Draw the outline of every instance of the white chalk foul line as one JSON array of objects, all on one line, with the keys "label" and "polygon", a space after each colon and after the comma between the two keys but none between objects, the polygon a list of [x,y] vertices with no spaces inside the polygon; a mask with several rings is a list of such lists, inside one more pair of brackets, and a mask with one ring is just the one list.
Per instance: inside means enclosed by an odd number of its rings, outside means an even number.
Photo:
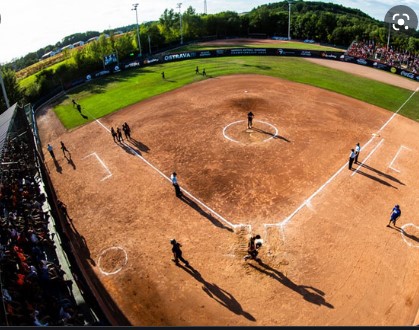
[{"label": "white chalk foul line", "polygon": [[384,141],[384,139],[382,139],[373,149],[363,161],[352,174],[351,176],[355,175],[362,166],[369,158],[381,145]]},{"label": "white chalk foul line", "polygon": [[98,161],[99,161],[102,166],[108,173],[109,174],[100,180],[103,181],[107,179],[112,176],[112,174],[106,165],[100,158],[96,153],[97,152],[93,152],[82,159],[85,159],[91,156],[95,156]]},{"label": "white chalk foul line", "polygon": [[[233,228],[234,228],[240,225],[237,225],[233,224],[227,220],[219,214],[206,205],[186,190],[183,188],[181,188],[181,191],[186,194],[196,202],[198,203],[210,212],[210,213],[215,215],[226,224]],[[132,151],[134,155],[138,157],[148,165],[156,171],[163,177],[171,183],[171,179],[162,172],[156,167],[143,157],[135,150],[129,145],[125,143],[123,143],[124,145]]]},{"label": "white chalk foul line", "polygon": [[404,149],[411,150],[407,147],[403,146],[401,146],[394,157],[389,166],[389,168],[395,171],[400,173],[400,171],[392,167],[392,166],[394,162],[403,148]]},{"label": "white chalk foul line", "polygon": [[388,120],[379,130],[379,132],[383,130],[391,121],[398,113],[407,103],[414,95],[415,93],[419,91],[419,86],[409,97],[399,108]]},{"label": "white chalk foul line", "polygon": [[[293,212],[281,222],[277,223],[284,225],[290,221],[306,204],[329,184],[347,165],[347,163],[346,163],[330,178],[315,192],[307,199]],[[379,132],[383,130],[397,114],[414,95],[415,93],[419,91],[419,86],[409,97],[399,108],[387,121],[378,131]],[[378,135],[373,135],[370,139],[364,146],[364,148],[369,145],[369,143]]]}]

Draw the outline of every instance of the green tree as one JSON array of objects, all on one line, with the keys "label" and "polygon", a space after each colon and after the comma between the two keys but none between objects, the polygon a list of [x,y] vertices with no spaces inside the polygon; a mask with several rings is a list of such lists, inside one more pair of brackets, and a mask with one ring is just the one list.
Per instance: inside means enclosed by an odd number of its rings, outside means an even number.
[{"label": "green tree", "polygon": [[[10,106],[16,103],[23,105],[24,101],[25,101],[24,92],[20,87],[16,77],[16,72],[8,68],[2,67],[0,68],[7,96]],[[4,98],[2,88],[1,87],[0,96],[0,114],[7,110],[6,102]]]}]

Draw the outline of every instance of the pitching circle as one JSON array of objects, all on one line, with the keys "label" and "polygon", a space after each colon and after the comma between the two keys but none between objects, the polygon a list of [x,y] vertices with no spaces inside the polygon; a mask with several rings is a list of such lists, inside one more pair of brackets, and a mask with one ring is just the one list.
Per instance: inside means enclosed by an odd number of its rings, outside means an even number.
[{"label": "pitching circle", "polygon": [[[269,123],[263,121],[257,120],[253,120],[254,123],[262,124],[262,127],[254,128],[254,132],[248,134],[243,127],[246,127],[247,120],[239,120],[234,122],[233,122],[224,127],[223,132],[223,136],[228,140],[237,143],[248,144],[260,142],[266,142],[270,140],[278,137],[278,129],[273,125]],[[252,141],[249,137],[250,134],[255,134],[258,136]],[[265,139],[260,139],[259,137],[265,135],[270,136]],[[240,129],[238,126],[239,123],[242,123],[242,127]],[[263,126],[268,127],[265,129]],[[265,130],[267,129],[270,131]]]},{"label": "pitching circle", "polygon": [[[128,260],[127,252],[121,247],[111,247],[106,249],[101,252],[98,258],[98,267],[102,274],[107,275],[112,275],[117,273],[121,271],[126,264],[127,264]],[[122,251],[123,255],[124,255],[124,259],[122,262],[121,266],[115,270],[111,272],[107,272],[104,270],[103,269],[101,265],[102,259],[105,255],[111,251],[118,251],[116,250]]]},{"label": "pitching circle", "polygon": [[[406,244],[411,247],[415,248],[419,248],[419,241],[418,243],[417,239],[419,236],[419,226],[417,226],[411,223],[407,223],[409,224],[405,224],[400,228],[402,229],[401,234],[402,237]],[[408,230],[408,228],[410,229],[412,230]]]}]

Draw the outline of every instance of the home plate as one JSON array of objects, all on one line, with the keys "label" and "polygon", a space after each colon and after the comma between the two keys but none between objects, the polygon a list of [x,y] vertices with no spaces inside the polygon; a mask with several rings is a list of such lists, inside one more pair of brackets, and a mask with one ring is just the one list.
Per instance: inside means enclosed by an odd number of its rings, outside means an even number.
[{"label": "home plate", "polygon": [[244,91],[246,93],[249,91],[246,91],[248,90]]}]

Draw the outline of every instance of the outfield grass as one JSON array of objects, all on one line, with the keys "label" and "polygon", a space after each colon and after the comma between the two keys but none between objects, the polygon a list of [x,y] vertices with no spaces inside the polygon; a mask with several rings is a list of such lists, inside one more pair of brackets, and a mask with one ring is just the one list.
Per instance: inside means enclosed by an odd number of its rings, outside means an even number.
[{"label": "outfield grass", "polygon": [[[65,127],[70,129],[138,102],[194,82],[198,80],[207,79],[224,75],[239,74],[261,74],[281,78],[322,88],[358,99],[394,112],[408,99],[412,92],[408,90],[325,67],[312,63],[300,58],[259,56],[212,58],[189,60],[151,66],[129,70],[93,81],[72,91],[54,110]],[[415,94],[399,113],[409,118],[419,121],[419,115],[415,107],[419,102],[419,95]],[[82,118],[72,106],[71,99],[76,99],[82,106],[82,111],[89,119]],[[206,68],[207,78],[195,74],[195,68],[198,64],[201,69]],[[161,71],[165,72],[166,80],[161,79]]]},{"label": "outfield grass", "polygon": [[231,45],[223,45],[211,44],[211,42],[206,42],[205,45],[199,45],[193,44],[182,47],[177,48],[175,52],[208,50],[219,49],[244,48],[276,48],[291,49],[312,50],[335,51],[344,52],[344,50],[337,48],[315,44],[291,41],[281,41],[281,42],[270,44],[262,43],[264,44],[252,43],[247,44],[247,43]]}]

